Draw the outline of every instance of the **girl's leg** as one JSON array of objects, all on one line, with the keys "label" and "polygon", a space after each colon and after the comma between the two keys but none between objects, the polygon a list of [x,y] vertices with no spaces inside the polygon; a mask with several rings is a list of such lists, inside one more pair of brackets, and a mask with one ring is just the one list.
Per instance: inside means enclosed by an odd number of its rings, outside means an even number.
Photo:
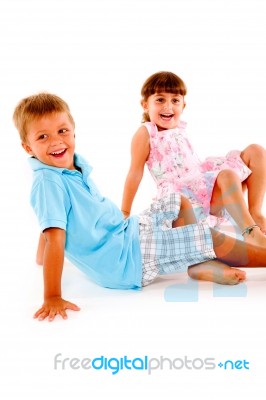
[{"label": "girl's leg", "polygon": [[248,199],[249,211],[255,222],[255,223],[259,225],[263,233],[266,233],[266,219],[262,213],[263,202],[266,189],[266,152],[264,148],[258,145],[253,144],[249,146],[241,153],[241,157],[244,162],[252,172],[245,182],[248,190]]},{"label": "girl's leg", "polygon": [[[219,213],[223,207],[227,210],[234,219],[242,232],[249,226],[257,225],[255,221],[251,215],[247,206],[243,195],[241,182],[237,175],[231,170],[223,170],[218,175],[214,187],[211,200],[210,211],[212,215],[219,215]],[[260,246],[266,246],[266,238],[259,228],[257,227],[250,232],[244,235],[245,241]]]}]

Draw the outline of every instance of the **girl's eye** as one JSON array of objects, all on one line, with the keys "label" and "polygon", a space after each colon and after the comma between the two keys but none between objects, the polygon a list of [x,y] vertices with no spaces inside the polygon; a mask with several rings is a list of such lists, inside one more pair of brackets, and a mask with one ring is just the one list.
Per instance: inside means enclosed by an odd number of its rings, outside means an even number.
[{"label": "girl's eye", "polygon": [[159,98],[158,97],[157,102],[161,102],[159,103],[163,102],[163,98]]},{"label": "girl's eye", "polygon": [[64,134],[67,132],[67,129],[63,129],[65,128],[61,129],[60,128],[59,133]]},{"label": "girl's eye", "polygon": [[180,101],[180,99],[173,99],[174,104],[175,103],[179,103]]}]

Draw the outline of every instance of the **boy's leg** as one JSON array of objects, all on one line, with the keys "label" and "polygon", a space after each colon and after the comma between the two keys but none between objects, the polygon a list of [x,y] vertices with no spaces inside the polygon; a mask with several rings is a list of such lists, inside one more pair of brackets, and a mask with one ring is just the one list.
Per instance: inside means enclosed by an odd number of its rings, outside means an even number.
[{"label": "boy's leg", "polygon": [[209,281],[221,284],[234,285],[244,281],[246,277],[246,273],[239,269],[231,267],[216,259],[192,266],[188,268],[188,275],[193,279],[200,280]]},{"label": "boy's leg", "polygon": [[[237,284],[245,280],[245,272],[235,268],[230,267],[217,259],[213,259],[208,261],[189,267],[188,274],[191,278],[199,280],[212,281],[216,283],[223,284],[228,284],[230,285]],[[181,200],[180,211],[178,217],[178,219],[173,222],[173,228],[196,223],[196,218],[193,209],[189,200],[181,195]]]},{"label": "boy's leg", "polygon": [[264,234],[266,231],[266,220],[262,213],[262,209],[263,205],[266,187],[266,152],[264,148],[258,145],[249,145],[240,155],[244,162],[253,173],[247,178],[245,182],[248,190],[248,199],[249,211],[251,215],[255,221],[255,223],[259,225]]},{"label": "boy's leg", "polygon": [[[160,274],[175,273],[173,272],[184,271],[189,267],[189,275],[196,279],[202,279],[223,284],[237,284],[245,279],[245,272],[232,268],[218,260],[215,259],[215,254],[213,250],[213,243],[210,229],[207,224],[197,223],[190,201],[184,197],[177,194],[173,194],[157,202],[153,210],[153,216],[151,226],[151,230],[148,230],[150,236],[142,235],[142,239],[144,266],[147,265],[147,271],[154,264]],[[172,223],[172,228],[166,229],[162,227],[161,223],[168,218],[176,206],[176,201],[180,202],[180,207],[177,218]],[[155,249],[155,253],[151,256],[151,249]]]},{"label": "boy's leg", "polygon": [[254,245],[254,244],[238,240],[232,237],[220,232],[218,232],[211,228],[211,235],[212,235],[214,251],[218,259],[224,262],[230,266],[247,267],[266,267],[266,247]]},{"label": "boy's leg", "polygon": [[194,213],[193,208],[190,202],[190,200],[185,197],[181,195],[180,198],[180,210],[177,219],[173,221],[173,225],[172,223],[173,228],[191,224],[196,224],[197,220]]},{"label": "boy's leg", "polygon": [[[220,259],[223,263],[221,265],[217,264],[213,264],[213,260],[207,263],[202,263],[195,266],[189,267],[188,272],[189,276],[194,279],[212,281],[223,284],[233,284],[241,282],[245,279],[245,272],[233,267],[234,266],[241,267],[266,267],[266,247],[262,247],[236,239],[223,233],[211,229],[212,238],[213,240],[214,251],[219,261]],[[224,263],[228,265],[226,267]]]}]

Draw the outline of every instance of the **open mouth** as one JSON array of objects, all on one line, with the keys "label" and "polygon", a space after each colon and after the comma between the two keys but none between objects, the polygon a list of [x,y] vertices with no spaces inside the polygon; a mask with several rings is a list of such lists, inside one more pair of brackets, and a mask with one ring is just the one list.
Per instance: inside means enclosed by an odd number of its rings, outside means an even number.
[{"label": "open mouth", "polygon": [[173,114],[160,114],[160,116],[163,120],[167,121],[171,120],[171,118],[175,115]]},{"label": "open mouth", "polygon": [[64,150],[60,150],[53,152],[52,152],[49,154],[56,158],[61,158],[65,153],[67,149],[62,149]]}]

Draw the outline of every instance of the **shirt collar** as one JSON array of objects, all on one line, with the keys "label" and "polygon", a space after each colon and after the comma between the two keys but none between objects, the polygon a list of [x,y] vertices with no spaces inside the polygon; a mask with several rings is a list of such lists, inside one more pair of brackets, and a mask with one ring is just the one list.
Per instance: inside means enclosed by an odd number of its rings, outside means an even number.
[{"label": "shirt collar", "polygon": [[[55,171],[62,174],[65,173],[75,173],[79,171],[75,170],[71,170],[64,168],[60,168],[48,165],[43,163],[37,159],[31,156],[28,160],[31,167],[33,171],[36,171],[44,169],[54,170]],[[82,169],[82,173],[85,177],[89,176],[92,170],[92,168],[84,158],[78,154],[74,153],[74,165]]]}]

